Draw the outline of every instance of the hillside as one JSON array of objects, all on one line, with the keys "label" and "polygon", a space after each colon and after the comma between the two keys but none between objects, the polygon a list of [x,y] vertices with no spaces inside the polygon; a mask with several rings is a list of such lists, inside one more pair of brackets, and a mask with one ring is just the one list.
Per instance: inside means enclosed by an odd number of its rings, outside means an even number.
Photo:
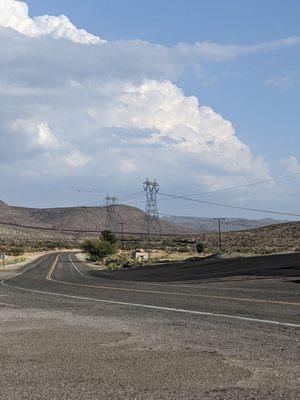
[{"label": "hillside", "polygon": [[[6,223],[53,229],[89,231],[100,231],[105,229],[107,207],[76,207],[54,208],[41,209],[10,206],[0,201],[0,223]],[[116,223],[116,230],[121,230],[120,222],[124,222],[124,232],[141,232],[143,228],[145,213],[137,208],[125,205],[119,205],[115,207],[115,212],[117,216]],[[163,233],[178,233],[187,231],[187,230],[166,221],[161,221],[160,225]]]},{"label": "hillside", "polygon": [[40,226],[39,222],[16,207],[13,207],[8,205],[1,201],[0,202],[0,222],[10,223],[14,224],[15,223],[19,224],[35,226],[36,225]]},{"label": "hillside", "polygon": [[[66,240],[74,243],[88,237],[98,236],[98,233],[90,233],[94,231],[100,231],[105,229],[107,207],[74,207],[42,209],[10,206],[0,201],[0,242],[5,243],[19,244],[25,242],[36,242]],[[300,222],[287,222],[268,225],[276,221],[270,219],[256,220],[234,219],[228,219],[222,222],[222,245],[225,252],[258,254],[275,252],[294,251],[300,249]],[[206,232],[205,240],[209,251],[214,252],[219,249],[219,241],[216,221],[211,218],[193,218],[171,217],[161,221],[162,232],[170,234],[182,234],[187,237],[189,233]],[[137,208],[125,205],[118,205],[116,207],[117,221],[116,228],[120,233],[121,229],[120,221],[124,221],[124,232],[138,233],[142,231],[144,222],[144,212]],[[87,233],[71,232],[63,232],[67,230],[82,231]],[[5,225],[4,223],[21,225],[22,226]],[[255,228],[259,224],[268,226]],[[191,240],[197,240],[196,236]],[[34,227],[33,230],[27,227]]]},{"label": "hillside", "polygon": [[[300,252],[300,222],[288,222],[259,228],[250,230],[222,233],[222,247],[225,252],[230,252],[256,254],[265,254],[287,252]],[[207,245],[213,249],[217,249],[219,244],[217,233],[208,233],[206,236]]]},{"label": "hillside", "polygon": [[[196,232],[214,232],[218,230],[218,223],[214,218],[196,217],[167,216],[162,218],[165,221],[174,224],[179,225],[187,229],[192,230]],[[222,221],[222,231],[225,232],[245,230],[253,229],[276,224],[288,221],[281,221],[269,218],[261,219],[255,219],[233,218],[227,218]]]}]

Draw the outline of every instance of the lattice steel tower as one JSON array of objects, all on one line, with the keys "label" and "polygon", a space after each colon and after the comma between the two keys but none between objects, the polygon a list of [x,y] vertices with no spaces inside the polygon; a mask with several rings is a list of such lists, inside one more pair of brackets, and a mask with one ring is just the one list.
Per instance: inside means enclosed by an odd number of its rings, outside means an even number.
[{"label": "lattice steel tower", "polygon": [[106,203],[106,224],[105,228],[111,231],[112,232],[116,232],[117,230],[117,212],[116,210],[118,199],[117,197],[108,195],[105,197]]},{"label": "lattice steel tower", "polygon": [[162,232],[159,220],[159,216],[157,202],[157,196],[160,187],[156,180],[152,182],[148,179],[143,183],[143,187],[146,195],[146,204],[145,219],[144,223],[143,232],[149,240],[150,235],[157,234],[161,234]]}]

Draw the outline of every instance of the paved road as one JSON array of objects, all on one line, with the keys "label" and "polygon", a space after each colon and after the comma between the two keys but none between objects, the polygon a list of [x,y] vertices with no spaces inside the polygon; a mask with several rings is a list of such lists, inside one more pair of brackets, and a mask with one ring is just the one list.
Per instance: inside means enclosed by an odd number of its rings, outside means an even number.
[{"label": "paved road", "polygon": [[85,264],[77,261],[73,254],[62,253],[45,256],[23,268],[17,276],[4,278],[0,290],[1,364],[0,399],[210,399],[295,399],[300,397],[297,341],[300,327],[300,285],[300,255],[283,255],[239,260],[169,265],[125,271],[103,271],[92,274]]}]

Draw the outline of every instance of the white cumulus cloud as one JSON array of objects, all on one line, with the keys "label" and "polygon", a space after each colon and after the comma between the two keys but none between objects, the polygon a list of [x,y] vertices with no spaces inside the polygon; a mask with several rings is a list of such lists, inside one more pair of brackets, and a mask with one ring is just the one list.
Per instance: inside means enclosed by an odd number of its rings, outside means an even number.
[{"label": "white cumulus cloud", "polygon": [[25,2],[14,0],[0,0],[0,26],[14,29],[20,33],[30,37],[38,37],[44,35],[50,35],[56,38],[63,38],[68,39],[76,43],[93,44],[97,44],[103,42],[100,38],[89,33],[83,29],[78,29],[65,15],[57,16],[52,16],[46,15],[33,18],[29,17],[28,7]]},{"label": "white cumulus cloud", "polygon": [[248,146],[238,139],[232,124],[210,108],[206,106],[200,106],[198,99],[193,96],[188,97],[175,85],[169,81],[158,81],[150,80],[138,85],[127,83],[117,87],[110,98],[106,99],[106,103],[99,108],[91,109],[89,114],[104,128],[122,128],[134,133],[126,135],[127,144],[144,147],[157,145],[165,151],[166,157],[172,157],[173,153],[183,154],[187,156],[192,155],[198,159],[201,165],[205,164],[216,167],[220,170],[230,173],[242,173],[265,177],[269,176],[267,165],[262,158],[253,156]]}]

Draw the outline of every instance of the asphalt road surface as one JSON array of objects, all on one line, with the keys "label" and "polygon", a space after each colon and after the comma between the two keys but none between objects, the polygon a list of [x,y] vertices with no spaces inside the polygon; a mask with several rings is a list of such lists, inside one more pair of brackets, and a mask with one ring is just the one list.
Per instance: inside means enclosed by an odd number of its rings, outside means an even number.
[{"label": "asphalt road surface", "polygon": [[179,399],[300,399],[299,383],[300,273],[300,255],[283,255],[224,261],[208,261],[200,263],[176,264],[119,271],[100,271],[95,273],[69,253],[45,255],[14,274],[0,273],[0,337],[1,351],[0,398],[4,400],[17,399],[138,399]]}]

